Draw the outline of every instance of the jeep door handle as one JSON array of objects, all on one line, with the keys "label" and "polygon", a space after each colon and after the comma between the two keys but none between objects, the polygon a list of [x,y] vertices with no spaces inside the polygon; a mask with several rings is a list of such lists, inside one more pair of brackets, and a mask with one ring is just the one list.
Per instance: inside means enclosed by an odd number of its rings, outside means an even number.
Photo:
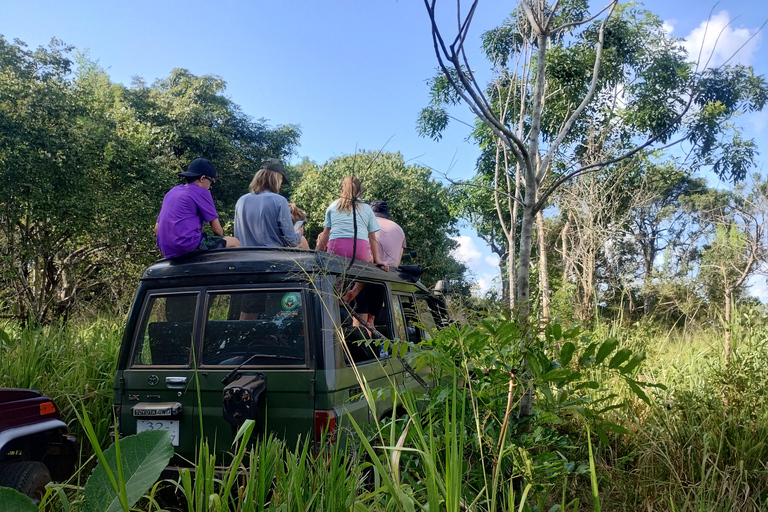
[{"label": "jeep door handle", "polygon": [[178,377],[170,376],[166,377],[165,381],[168,388],[178,389],[182,389],[186,387],[187,377]]}]

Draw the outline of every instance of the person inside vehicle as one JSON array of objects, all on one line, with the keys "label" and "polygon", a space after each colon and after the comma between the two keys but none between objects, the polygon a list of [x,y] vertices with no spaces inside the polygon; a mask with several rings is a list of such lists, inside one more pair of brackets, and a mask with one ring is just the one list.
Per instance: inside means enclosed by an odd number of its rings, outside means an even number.
[{"label": "person inside vehicle", "polygon": [[401,262],[404,249],[407,247],[405,235],[403,229],[396,223],[390,219],[390,213],[387,201],[372,201],[370,205],[381,229],[375,233],[376,243],[378,247],[378,253],[380,258],[391,267],[398,267]]},{"label": "person inside vehicle", "polygon": [[[165,258],[175,258],[189,254],[207,251],[212,249],[238,247],[242,244],[236,237],[225,237],[215,208],[210,190],[211,185],[215,183],[217,172],[213,164],[205,158],[197,158],[191,162],[187,170],[177,174],[185,179],[185,183],[178,185],[170,190],[164,197],[160,213],[155,226],[158,248]],[[209,223],[215,236],[208,235],[201,230],[205,222]]]},{"label": "person inside vehicle", "polygon": [[304,229],[302,225],[295,230],[287,199],[279,194],[280,189],[283,183],[288,183],[283,165],[278,159],[270,158],[263,162],[261,168],[255,175],[249,186],[250,192],[240,197],[235,206],[235,221],[234,226],[235,236],[247,247],[295,247],[300,245]]},{"label": "person inside vehicle", "polygon": [[[294,229],[298,231],[300,227],[303,229],[306,223],[307,218],[306,214],[303,210],[293,203],[289,203],[289,207],[292,219],[294,223]],[[304,249],[309,249],[309,245],[304,235],[302,234],[300,243],[297,248]]]}]

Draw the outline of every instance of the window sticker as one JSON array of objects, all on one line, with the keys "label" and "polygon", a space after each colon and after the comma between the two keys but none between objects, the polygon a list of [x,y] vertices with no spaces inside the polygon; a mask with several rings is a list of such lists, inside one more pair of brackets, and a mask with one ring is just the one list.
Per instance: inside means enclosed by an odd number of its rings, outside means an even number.
[{"label": "window sticker", "polygon": [[295,292],[290,292],[285,294],[282,298],[281,303],[282,309],[289,312],[294,311],[300,307],[300,297],[299,293]]}]

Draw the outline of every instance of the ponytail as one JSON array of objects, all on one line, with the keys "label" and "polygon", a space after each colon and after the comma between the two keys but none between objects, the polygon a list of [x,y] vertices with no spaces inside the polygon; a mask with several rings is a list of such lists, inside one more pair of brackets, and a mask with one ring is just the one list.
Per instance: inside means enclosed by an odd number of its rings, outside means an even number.
[{"label": "ponytail", "polygon": [[341,189],[341,193],[338,205],[338,211],[347,213],[351,212],[353,208],[353,203],[355,210],[358,206],[354,203],[358,198],[362,191],[361,182],[357,177],[348,176],[343,179]]}]

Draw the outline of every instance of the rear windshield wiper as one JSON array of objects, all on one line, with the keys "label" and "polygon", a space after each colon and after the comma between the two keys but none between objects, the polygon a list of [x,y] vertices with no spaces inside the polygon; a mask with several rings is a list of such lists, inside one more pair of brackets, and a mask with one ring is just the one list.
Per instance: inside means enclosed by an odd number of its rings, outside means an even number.
[{"label": "rear windshield wiper", "polygon": [[283,359],[287,359],[294,360],[303,361],[303,358],[292,356],[283,356],[272,354],[255,353],[251,356],[240,364],[224,377],[221,382],[225,385],[229,384],[229,382],[242,368],[244,366],[258,358]]}]

